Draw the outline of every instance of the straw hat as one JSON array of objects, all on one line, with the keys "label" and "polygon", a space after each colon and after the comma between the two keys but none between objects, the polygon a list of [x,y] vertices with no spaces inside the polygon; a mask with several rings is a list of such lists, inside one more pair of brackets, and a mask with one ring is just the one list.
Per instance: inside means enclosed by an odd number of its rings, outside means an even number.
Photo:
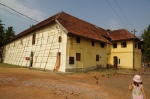
[{"label": "straw hat", "polygon": [[135,75],[133,79],[133,81],[138,82],[142,82],[141,76],[137,75]]}]

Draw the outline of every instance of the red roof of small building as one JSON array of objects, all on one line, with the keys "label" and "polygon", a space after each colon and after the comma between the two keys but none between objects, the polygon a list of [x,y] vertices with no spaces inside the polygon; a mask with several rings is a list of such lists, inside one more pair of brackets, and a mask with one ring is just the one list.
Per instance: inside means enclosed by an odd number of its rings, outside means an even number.
[{"label": "red roof of small building", "polygon": [[31,33],[32,32],[41,28],[52,23],[56,20],[69,32],[67,33],[71,33],[71,34],[80,36],[96,40],[107,43],[111,43],[104,37],[110,38],[110,37],[106,30],[96,26],[90,23],[84,21],[68,14],[64,12],[61,12],[43,21],[28,29],[20,33],[13,38],[7,42],[6,43],[10,42],[21,37]]},{"label": "red roof of small building", "polygon": [[109,31],[110,37],[111,37],[111,41],[115,41],[126,40],[130,40],[134,39],[135,36],[135,39],[139,39],[130,32],[125,29],[118,29],[120,30]]}]

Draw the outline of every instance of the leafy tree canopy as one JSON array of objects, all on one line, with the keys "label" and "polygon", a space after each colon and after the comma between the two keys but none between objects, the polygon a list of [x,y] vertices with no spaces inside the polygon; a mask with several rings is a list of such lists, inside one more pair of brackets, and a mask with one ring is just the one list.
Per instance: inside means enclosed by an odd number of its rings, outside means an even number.
[{"label": "leafy tree canopy", "polygon": [[1,18],[0,20],[0,46],[2,46],[2,44],[11,38],[15,36],[15,33],[13,27],[11,26],[6,29],[4,27],[4,23],[3,25]]},{"label": "leafy tree canopy", "polygon": [[141,37],[142,37],[142,38],[144,42],[144,44],[143,49],[144,47],[144,52],[145,60],[148,62],[150,62],[150,24],[146,30],[144,30],[144,32]]}]

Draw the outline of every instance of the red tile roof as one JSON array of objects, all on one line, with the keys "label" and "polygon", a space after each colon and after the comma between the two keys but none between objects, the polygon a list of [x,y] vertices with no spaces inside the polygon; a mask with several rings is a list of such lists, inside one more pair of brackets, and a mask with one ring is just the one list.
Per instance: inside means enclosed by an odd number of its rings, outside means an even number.
[{"label": "red tile roof", "polygon": [[62,12],[58,18],[57,19],[60,23],[69,33],[81,36],[88,38],[89,38],[100,41],[104,42],[108,42],[106,43],[110,42],[105,38],[104,37],[104,36],[110,38],[106,30],[103,29],[94,25],[84,21],[73,16],[67,14],[63,12]]},{"label": "red tile roof", "polygon": [[[134,39],[134,36],[133,34],[125,29],[118,29],[120,30],[109,31],[109,33],[111,37],[111,41],[116,41],[125,40],[129,40]],[[135,38],[138,39],[136,36]]]},{"label": "red tile roof", "polygon": [[[7,43],[17,39],[28,34],[32,33],[32,32],[41,28],[54,22],[56,22],[56,20],[67,30],[69,34],[77,35],[80,36],[88,38],[99,41],[107,43],[111,43],[106,38],[110,39],[111,37],[111,41],[126,40],[133,39],[134,37],[134,35],[128,31],[124,29],[117,30],[111,31],[106,31],[106,30],[96,26],[92,24],[75,17],[64,12],[61,12],[45,20],[30,28],[24,31],[17,35],[13,38],[11,39],[7,42],[4,44],[8,44]],[[138,39],[137,36],[136,38]]]},{"label": "red tile roof", "polygon": [[47,25],[52,23],[56,20],[69,32],[67,33],[71,33],[71,34],[80,36],[96,40],[103,42],[110,43],[105,37],[110,38],[106,30],[103,29],[94,25],[77,18],[68,14],[64,12],[61,12],[45,20],[30,28],[24,31],[17,35],[13,38],[7,42],[6,43],[10,42],[21,37],[26,35]]}]

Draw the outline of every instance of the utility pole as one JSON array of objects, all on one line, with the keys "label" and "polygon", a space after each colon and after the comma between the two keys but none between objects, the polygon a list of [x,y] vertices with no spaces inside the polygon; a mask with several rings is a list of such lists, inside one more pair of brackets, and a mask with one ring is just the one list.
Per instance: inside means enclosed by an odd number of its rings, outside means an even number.
[{"label": "utility pole", "polygon": [[130,32],[133,32],[134,35],[133,40],[133,71],[135,67],[134,65],[135,61],[134,55],[135,57],[135,50],[134,52],[135,46],[135,32],[138,32],[134,29],[134,30]]}]

